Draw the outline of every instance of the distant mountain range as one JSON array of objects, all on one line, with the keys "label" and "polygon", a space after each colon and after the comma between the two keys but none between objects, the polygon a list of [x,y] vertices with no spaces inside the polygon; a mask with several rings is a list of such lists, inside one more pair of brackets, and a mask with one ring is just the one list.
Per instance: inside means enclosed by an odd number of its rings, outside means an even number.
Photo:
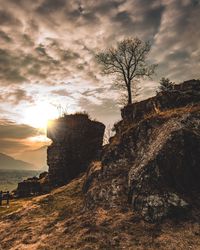
[{"label": "distant mountain range", "polygon": [[36,168],[33,164],[20,160],[18,160],[12,157],[2,153],[0,153],[0,169],[4,169],[9,170],[13,169],[18,170],[35,170]]},{"label": "distant mountain range", "polygon": [[17,158],[23,161],[28,162],[37,167],[35,168],[41,170],[46,171],[48,169],[47,164],[47,146],[45,146],[38,148],[38,149],[26,151],[21,153],[17,155],[16,154],[16,159]]}]

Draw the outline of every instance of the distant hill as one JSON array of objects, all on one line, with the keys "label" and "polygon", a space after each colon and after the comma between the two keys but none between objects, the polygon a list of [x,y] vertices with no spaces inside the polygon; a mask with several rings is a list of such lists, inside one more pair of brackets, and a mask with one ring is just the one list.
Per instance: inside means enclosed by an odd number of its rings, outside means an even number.
[{"label": "distant hill", "polygon": [[2,153],[0,153],[0,169],[4,169],[11,170],[9,169],[22,170],[34,170],[36,167],[32,164],[24,161],[18,160],[12,157]]},{"label": "distant hill", "polygon": [[17,158],[23,161],[28,162],[36,166],[37,167],[36,169],[42,170],[46,171],[47,169],[47,146],[45,146],[38,148],[38,149],[26,151],[21,153],[16,156]]}]

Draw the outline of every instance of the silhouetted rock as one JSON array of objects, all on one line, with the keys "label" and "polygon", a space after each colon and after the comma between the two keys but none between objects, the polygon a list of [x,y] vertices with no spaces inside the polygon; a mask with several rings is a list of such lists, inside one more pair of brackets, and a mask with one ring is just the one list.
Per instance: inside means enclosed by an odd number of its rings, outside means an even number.
[{"label": "silhouetted rock", "polygon": [[199,166],[200,158],[200,81],[192,80],[176,86],[173,93],[159,93],[157,96],[141,102],[127,106],[122,111],[123,120],[116,125],[117,131],[110,144],[105,147],[100,161],[93,162],[88,170],[86,180],[83,189],[86,194],[86,203],[87,207],[91,208],[95,206],[112,207],[124,207],[131,206],[134,210],[138,211],[145,220],[150,221],[158,221],[165,217],[184,214],[193,204],[200,193],[200,170]]},{"label": "silhouetted rock", "polygon": [[103,138],[105,127],[102,123],[95,121],[90,120],[86,114],[77,114],[73,115],[66,115],[63,117],[56,120],[52,121],[47,130],[47,135],[53,142],[48,148],[47,155],[48,153],[47,163],[49,167],[49,178],[50,182],[53,186],[57,186],[62,185],[68,182],[74,178],[87,169],[89,163],[97,157],[102,147]]},{"label": "silhouetted rock", "polygon": [[46,172],[44,172],[40,174],[39,177],[35,177],[29,178],[19,183],[18,182],[18,186],[15,192],[16,196],[19,197],[27,197],[35,195],[38,195],[44,193],[46,193],[51,190],[50,189],[48,179],[48,173]]}]

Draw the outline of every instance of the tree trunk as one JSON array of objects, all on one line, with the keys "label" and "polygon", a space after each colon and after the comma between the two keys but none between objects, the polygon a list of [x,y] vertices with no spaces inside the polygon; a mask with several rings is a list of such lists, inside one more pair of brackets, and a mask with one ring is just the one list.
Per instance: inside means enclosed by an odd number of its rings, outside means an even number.
[{"label": "tree trunk", "polygon": [[128,95],[128,104],[132,104],[132,99],[131,86],[129,83],[127,87]]}]

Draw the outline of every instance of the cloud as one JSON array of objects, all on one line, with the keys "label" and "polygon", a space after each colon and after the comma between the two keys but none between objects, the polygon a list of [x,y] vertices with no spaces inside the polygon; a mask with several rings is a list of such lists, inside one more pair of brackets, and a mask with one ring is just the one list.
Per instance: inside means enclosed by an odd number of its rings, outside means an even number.
[{"label": "cloud", "polygon": [[54,90],[53,89],[52,94],[55,94],[61,96],[71,96],[71,94],[65,89],[60,89],[58,90]]},{"label": "cloud", "polygon": [[125,37],[138,36],[142,39],[152,41],[152,50],[148,59],[152,62],[159,64],[155,81],[143,82],[140,94],[140,99],[149,97],[155,90],[160,77],[165,76],[176,82],[192,78],[199,78],[200,56],[200,29],[198,19],[200,12],[200,6],[199,1],[179,0],[175,1],[169,0],[109,0],[105,1],[99,0],[94,1],[88,0],[34,0],[0,0],[0,40],[1,44],[0,55],[0,94],[1,107],[6,107],[8,102],[15,110],[19,110],[19,117],[26,104],[47,100],[59,103],[58,98],[72,106],[74,111],[79,108],[90,110],[93,115],[107,121],[110,117],[118,119],[119,109],[118,104],[119,92],[113,85],[111,88],[111,79],[102,76],[94,58],[96,52],[115,44],[119,40]]},{"label": "cloud", "polygon": [[[41,43],[38,46],[28,53],[21,50],[14,51],[12,50],[0,49],[0,79],[2,80],[2,84],[7,85],[7,84],[20,83],[36,81],[36,80],[41,79],[47,78],[57,70],[59,66],[59,62],[55,59],[50,56]],[[25,36],[26,42],[31,42],[27,40]]]},{"label": "cloud", "polygon": [[0,10],[0,25],[21,25],[21,22],[16,18],[9,12],[5,10]]},{"label": "cloud", "polygon": [[79,101],[79,107],[80,107],[82,111],[84,111],[88,112],[91,117],[100,121],[102,121],[107,125],[111,124],[112,125],[113,125],[113,121],[117,122],[120,118],[120,108],[116,103],[116,101],[110,98],[100,98],[98,99],[99,101],[93,99],[82,97]]},{"label": "cloud", "polygon": [[44,0],[40,6],[38,7],[36,11],[37,11],[41,14],[44,14],[54,12],[59,10],[65,6],[66,2],[66,0]]},{"label": "cloud", "polygon": [[43,135],[43,132],[36,129],[30,126],[23,124],[18,124],[9,120],[4,119],[3,121],[1,118],[0,123],[0,152],[6,153],[11,155],[17,153],[30,149],[34,146],[37,147],[37,145],[31,145],[28,139],[29,137],[40,136],[38,135]]},{"label": "cloud", "polygon": [[24,91],[26,90],[20,89],[16,88],[18,89],[14,89],[8,92],[5,91],[0,94],[0,99],[1,101],[7,103],[5,102],[10,103],[14,105],[18,105],[20,102],[24,102],[25,101],[29,103],[33,103],[34,101],[32,96],[26,93],[28,92]]},{"label": "cloud", "polygon": [[7,139],[26,139],[26,138],[35,136],[41,133],[40,132],[35,128],[32,127],[28,125],[22,124],[17,124],[14,122],[7,120],[1,120],[0,123],[0,138]]},{"label": "cloud", "polygon": [[13,41],[12,40],[4,31],[0,30],[0,40],[1,38],[4,42],[8,43]]},{"label": "cloud", "polygon": [[0,152],[3,153],[11,155],[17,152],[21,151],[25,151],[28,147],[27,145],[19,140],[10,140],[0,139]]},{"label": "cloud", "polygon": [[1,80],[5,80],[9,82],[21,82],[25,80],[25,76],[24,78],[20,73],[20,69],[17,58],[13,55],[10,54],[8,50],[6,50],[0,49],[0,78]]}]

